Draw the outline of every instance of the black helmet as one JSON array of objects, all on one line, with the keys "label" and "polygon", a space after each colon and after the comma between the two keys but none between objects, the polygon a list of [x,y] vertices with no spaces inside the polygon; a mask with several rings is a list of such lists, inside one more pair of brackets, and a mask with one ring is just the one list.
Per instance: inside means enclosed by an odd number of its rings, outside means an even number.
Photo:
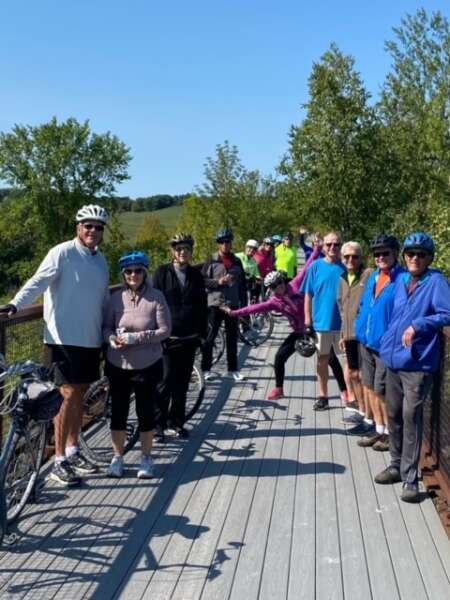
[{"label": "black helmet", "polygon": [[180,232],[175,234],[174,235],[170,240],[170,244],[173,248],[174,247],[179,244],[185,244],[191,246],[192,248],[194,244],[194,240],[190,233]]},{"label": "black helmet", "polygon": [[313,356],[316,351],[315,339],[311,336],[306,334],[302,334],[300,338],[295,343],[296,350],[301,356],[305,357],[309,357]]},{"label": "black helmet", "polygon": [[229,228],[220,228],[217,233],[216,238],[216,242],[220,243],[221,242],[232,241],[234,238],[233,231]]},{"label": "black helmet", "polygon": [[294,237],[292,232],[290,231],[288,231],[284,234],[283,239],[286,239],[293,240]]},{"label": "black helmet", "polygon": [[393,236],[384,234],[380,234],[373,239],[370,245],[371,252],[372,251],[382,248],[389,248],[398,252],[400,248],[398,240]]}]

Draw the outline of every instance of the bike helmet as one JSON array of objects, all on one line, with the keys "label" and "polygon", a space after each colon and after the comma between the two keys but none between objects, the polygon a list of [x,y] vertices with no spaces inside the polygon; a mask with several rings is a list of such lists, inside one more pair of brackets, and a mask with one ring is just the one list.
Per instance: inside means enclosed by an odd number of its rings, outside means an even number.
[{"label": "bike helmet", "polygon": [[133,265],[141,265],[147,269],[148,269],[150,262],[149,258],[144,252],[140,251],[133,251],[123,255],[119,260],[119,266],[121,270],[122,270]]},{"label": "bike helmet", "polygon": [[79,209],[76,215],[76,222],[80,223],[87,220],[92,220],[99,221],[105,224],[107,224],[109,217],[107,212],[102,206],[90,204],[84,206]]},{"label": "bike helmet", "polygon": [[272,243],[277,244],[281,243],[283,238],[280,235],[276,234],[271,237]]},{"label": "bike helmet", "polygon": [[179,244],[185,244],[190,246],[193,247],[194,243],[194,239],[191,235],[191,234],[183,232],[181,232],[174,234],[174,235],[170,241],[170,246],[174,247]]},{"label": "bike helmet", "polygon": [[301,356],[306,357],[311,357],[316,351],[316,347],[314,338],[306,334],[304,334],[296,341],[295,346],[296,350]]},{"label": "bike helmet", "polygon": [[264,279],[264,285],[267,287],[275,287],[282,283],[286,283],[288,278],[287,273],[283,271],[280,270],[276,271],[272,271],[267,274]]},{"label": "bike helmet", "polygon": [[400,246],[398,240],[393,236],[384,234],[380,234],[373,239],[370,245],[370,249],[373,251],[382,248],[389,248],[393,250],[399,251]]},{"label": "bike helmet", "polygon": [[274,246],[274,242],[272,237],[266,237],[263,239],[263,243],[266,244],[273,246]]},{"label": "bike helmet", "polygon": [[220,243],[221,242],[232,241],[234,238],[233,231],[229,228],[222,228],[218,230],[216,237],[216,242]]},{"label": "bike helmet", "polygon": [[403,244],[403,252],[410,250],[422,250],[434,257],[435,252],[436,248],[433,240],[428,234],[421,232],[414,232],[406,237]]},{"label": "bike helmet", "polygon": [[284,234],[283,239],[288,239],[292,241],[294,237],[291,231],[288,231]]},{"label": "bike helmet", "polygon": [[255,248],[253,249],[258,249],[259,245],[257,241],[253,239],[249,239],[246,243],[246,247]]}]

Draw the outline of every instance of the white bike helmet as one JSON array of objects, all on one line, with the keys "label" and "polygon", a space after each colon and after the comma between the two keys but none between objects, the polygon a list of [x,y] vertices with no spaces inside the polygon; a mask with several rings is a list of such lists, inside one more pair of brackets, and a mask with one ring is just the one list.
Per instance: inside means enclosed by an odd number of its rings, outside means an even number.
[{"label": "white bike helmet", "polygon": [[250,247],[256,249],[258,249],[259,245],[257,241],[253,239],[249,239],[246,243],[246,247]]},{"label": "white bike helmet", "polygon": [[280,271],[272,271],[267,274],[264,279],[264,285],[267,287],[275,287],[282,283],[286,283],[288,278],[287,273],[279,270]]},{"label": "white bike helmet", "polygon": [[109,217],[107,212],[102,206],[90,204],[84,206],[79,209],[76,215],[76,222],[79,223],[88,220],[93,220],[101,222],[107,224]]}]

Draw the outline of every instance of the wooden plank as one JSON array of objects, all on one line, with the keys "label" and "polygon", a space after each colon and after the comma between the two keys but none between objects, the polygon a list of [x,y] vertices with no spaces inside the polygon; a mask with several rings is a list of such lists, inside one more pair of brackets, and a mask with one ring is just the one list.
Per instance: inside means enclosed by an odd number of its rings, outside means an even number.
[{"label": "wooden plank", "polygon": [[434,544],[439,554],[442,565],[448,579],[450,580],[450,541],[437,513],[435,506],[432,502],[424,502],[419,504]]}]

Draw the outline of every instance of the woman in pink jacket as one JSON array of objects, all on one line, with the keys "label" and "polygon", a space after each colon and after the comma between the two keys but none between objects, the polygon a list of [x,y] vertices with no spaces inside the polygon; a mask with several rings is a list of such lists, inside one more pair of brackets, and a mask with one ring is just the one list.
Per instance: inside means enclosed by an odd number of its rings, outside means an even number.
[{"label": "woman in pink jacket", "polygon": [[[291,282],[287,283],[287,274],[282,271],[273,271],[266,275],[264,284],[272,289],[273,294],[266,302],[250,305],[237,310],[232,310],[226,307],[222,309],[232,316],[239,317],[244,317],[251,314],[262,313],[274,311],[283,314],[288,320],[293,331],[288,335],[279,348],[275,357],[275,373],[276,385],[269,394],[268,399],[275,400],[284,396],[283,387],[285,371],[285,364],[295,351],[296,341],[304,337],[304,293],[299,291],[311,263],[321,256],[321,246],[317,246],[304,266]],[[329,364],[336,376],[336,371],[341,370],[338,358],[333,352],[330,356]],[[338,381],[340,387],[345,389],[345,381]]]}]

